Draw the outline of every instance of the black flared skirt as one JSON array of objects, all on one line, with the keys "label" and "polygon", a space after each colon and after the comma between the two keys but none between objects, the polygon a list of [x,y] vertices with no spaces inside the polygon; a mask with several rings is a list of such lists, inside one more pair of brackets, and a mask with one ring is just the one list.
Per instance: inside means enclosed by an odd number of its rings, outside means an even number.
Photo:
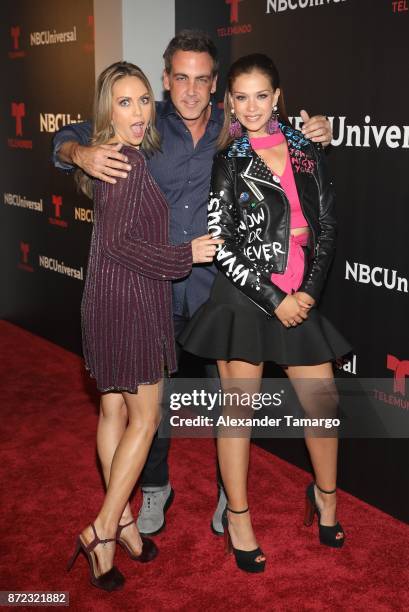
[{"label": "black flared skirt", "polygon": [[227,279],[222,273],[218,273],[213,286],[209,300],[199,308],[177,340],[186,351],[204,358],[230,361],[236,359],[256,363],[271,361],[283,366],[290,365],[315,365],[335,360],[351,352],[352,346],[316,308],[311,309],[307,320],[295,327],[287,328],[275,317],[270,317]]}]

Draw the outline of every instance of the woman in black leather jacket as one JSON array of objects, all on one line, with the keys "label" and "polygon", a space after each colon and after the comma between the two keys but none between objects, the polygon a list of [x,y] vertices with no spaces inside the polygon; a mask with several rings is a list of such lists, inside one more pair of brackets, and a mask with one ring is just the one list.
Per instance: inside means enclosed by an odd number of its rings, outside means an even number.
[{"label": "woman in black leather jacket", "polygon": [[[280,93],[279,73],[270,58],[260,54],[251,54],[236,61],[230,69],[225,100],[225,122],[220,139],[220,150],[214,160],[209,201],[209,233],[226,241],[219,248],[215,262],[219,270],[209,299],[196,313],[180,339],[184,349],[203,357],[217,359],[223,390],[254,394],[260,390],[264,361],[273,361],[282,366],[293,385],[306,415],[312,419],[336,416],[337,402],[331,362],[351,351],[351,347],[329,322],[315,307],[322,291],[335,247],[336,227],[334,212],[334,193],[323,150],[289,125]],[[228,502],[224,517],[225,535],[235,554],[237,565],[245,571],[258,572],[265,568],[265,556],[257,544],[247,506],[247,475],[249,452],[249,434],[237,437],[219,431],[218,444],[219,465]],[[337,548],[343,546],[345,534],[336,519],[337,434],[333,432],[324,438],[322,429],[305,429],[306,441],[316,478],[306,489],[306,524],[311,524],[315,513],[318,515],[320,542]],[[225,413],[243,416],[247,409],[239,402],[234,406],[224,406]]]}]

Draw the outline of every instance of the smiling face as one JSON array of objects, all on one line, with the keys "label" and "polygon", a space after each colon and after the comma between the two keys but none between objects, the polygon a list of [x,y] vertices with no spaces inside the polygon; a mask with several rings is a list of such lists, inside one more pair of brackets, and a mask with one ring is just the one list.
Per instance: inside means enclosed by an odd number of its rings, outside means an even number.
[{"label": "smiling face", "polygon": [[130,76],[126,76],[117,80],[112,87],[112,124],[115,134],[115,139],[123,144],[138,147],[142,141],[152,113],[152,106],[153,102],[146,87],[138,77]]},{"label": "smiling face", "polygon": [[187,51],[178,50],[172,56],[170,73],[164,72],[164,88],[169,91],[171,99],[176,109],[182,118],[187,121],[197,120],[206,110],[209,104],[211,94],[215,92],[216,86],[217,76],[213,76],[213,61],[210,55],[205,52]]},{"label": "smiling face", "polygon": [[249,73],[244,73],[235,78],[229,98],[231,106],[236,116],[240,122],[247,130],[250,137],[259,136],[263,136],[267,134],[266,128],[268,120],[270,119],[273,108],[277,103],[280,93],[279,87],[274,90],[270,80],[266,75],[261,72],[255,70]]}]

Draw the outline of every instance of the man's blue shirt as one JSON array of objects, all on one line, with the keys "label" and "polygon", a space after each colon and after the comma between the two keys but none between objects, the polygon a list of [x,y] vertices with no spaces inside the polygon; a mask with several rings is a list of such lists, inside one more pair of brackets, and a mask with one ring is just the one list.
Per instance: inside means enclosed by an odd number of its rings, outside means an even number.
[{"label": "man's blue shirt", "polygon": [[[170,208],[170,239],[173,244],[189,242],[194,238],[207,233],[207,207],[212,163],[216,148],[216,143],[223,121],[223,112],[212,105],[211,114],[204,134],[194,148],[192,136],[170,100],[156,103],[157,116],[156,125],[161,137],[161,151],[148,159],[150,171],[165,195]],[[216,271],[214,265],[194,265],[191,274],[185,279],[173,282],[173,313],[180,315],[184,314],[187,308],[190,317],[198,307],[208,299]],[[76,140],[84,145],[89,144],[92,128],[89,122],[67,125],[55,135],[53,143],[53,160],[56,167],[71,171],[73,167],[58,160],[57,154],[60,147],[66,141]]]}]

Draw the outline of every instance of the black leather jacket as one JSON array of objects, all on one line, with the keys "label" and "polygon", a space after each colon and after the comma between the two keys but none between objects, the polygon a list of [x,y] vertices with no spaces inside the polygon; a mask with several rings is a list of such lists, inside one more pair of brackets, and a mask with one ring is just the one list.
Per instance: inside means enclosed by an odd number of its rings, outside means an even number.
[{"label": "black leather jacket", "polygon": [[[236,286],[269,315],[273,315],[275,310],[287,294],[270,281],[271,273],[285,273],[289,249],[290,225],[290,204],[281,186],[279,177],[275,176],[251,147],[246,135],[234,141],[225,149],[216,155],[213,166],[208,209],[208,225],[210,234],[224,238],[225,243],[218,248],[215,264]],[[315,145],[298,131],[286,125],[280,124],[281,129],[286,137],[296,185],[303,214],[310,228],[308,265],[299,291],[304,291],[318,301],[320,296],[335,248],[336,224],[334,209],[334,190],[329,177],[325,155],[321,145]]]}]

